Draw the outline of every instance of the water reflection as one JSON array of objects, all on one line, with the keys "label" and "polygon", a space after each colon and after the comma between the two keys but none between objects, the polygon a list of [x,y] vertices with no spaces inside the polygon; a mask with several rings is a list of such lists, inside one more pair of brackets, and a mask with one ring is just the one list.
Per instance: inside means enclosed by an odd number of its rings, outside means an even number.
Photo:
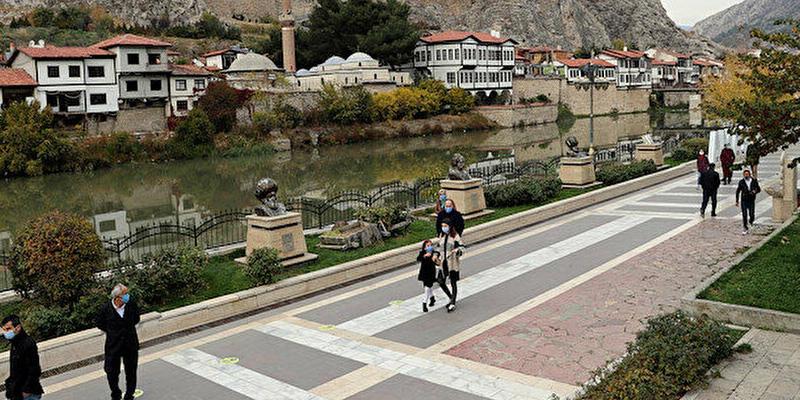
[{"label": "water reflection", "polygon": [[[256,181],[263,176],[270,176],[280,183],[282,196],[324,196],[343,190],[367,190],[395,180],[411,181],[417,178],[444,175],[452,152],[462,152],[471,162],[511,154],[516,163],[550,159],[564,154],[563,137],[576,136],[582,147],[588,147],[588,119],[580,119],[562,133],[555,124],[424,138],[399,139],[323,148],[268,156],[197,160],[154,165],[129,165],[88,173],[62,174],[11,180],[0,182],[0,251],[9,246],[11,233],[29,220],[48,210],[57,209],[81,214],[89,217],[102,237],[122,237],[144,226],[160,223],[193,225],[220,211],[255,206],[251,193]],[[693,116],[688,113],[674,116],[663,115],[652,121],[648,113],[595,118],[595,144],[599,160],[629,158],[625,154],[644,134],[651,133],[666,140],[684,134],[672,127],[693,127]]]}]

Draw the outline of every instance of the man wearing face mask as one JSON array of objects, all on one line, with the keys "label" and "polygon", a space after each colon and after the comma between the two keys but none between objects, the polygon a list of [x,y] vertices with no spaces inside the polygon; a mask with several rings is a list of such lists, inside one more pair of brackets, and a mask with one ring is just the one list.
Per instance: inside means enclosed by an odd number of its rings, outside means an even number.
[{"label": "man wearing face mask", "polygon": [[13,400],[40,400],[43,392],[40,382],[41,370],[39,360],[37,344],[25,331],[18,316],[14,315],[9,315],[2,320],[3,336],[11,343],[10,356],[10,376],[5,380],[6,398]]},{"label": "man wearing face mask", "polygon": [[[127,287],[121,284],[116,284],[111,292],[111,301],[103,305],[96,318],[96,326],[106,334],[104,367],[111,392],[111,400],[132,400],[136,389],[136,375],[138,359],[139,342],[136,327],[140,320],[140,313],[136,303],[132,300]],[[120,362],[124,363],[125,371],[126,390],[123,398],[119,385]]]},{"label": "man wearing face mask", "polygon": [[756,196],[761,190],[758,182],[756,178],[752,177],[749,170],[744,170],[743,173],[744,178],[739,182],[736,193],[736,206],[740,207],[740,193],[741,195],[741,208],[743,224],[744,229],[742,233],[744,235],[748,234],[749,230],[749,226],[753,225],[755,218],[755,208]]},{"label": "man wearing face mask", "polygon": [[442,222],[446,219],[450,221],[450,226],[455,229],[459,236],[464,234],[463,233],[465,226],[464,220],[462,215],[456,208],[455,202],[451,199],[446,199],[443,210],[442,210],[437,214],[436,227],[437,237],[442,237]]}]

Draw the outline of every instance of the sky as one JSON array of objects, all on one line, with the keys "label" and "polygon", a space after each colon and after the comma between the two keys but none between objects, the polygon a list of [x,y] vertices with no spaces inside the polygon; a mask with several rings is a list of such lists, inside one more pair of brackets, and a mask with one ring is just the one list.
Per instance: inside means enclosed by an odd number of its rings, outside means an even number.
[{"label": "sky", "polygon": [[742,2],[744,0],[661,0],[661,1],[669,16],[679,25],[685,25],[692,26],[697,22],[707,17],[725,9],[735,4]]}]

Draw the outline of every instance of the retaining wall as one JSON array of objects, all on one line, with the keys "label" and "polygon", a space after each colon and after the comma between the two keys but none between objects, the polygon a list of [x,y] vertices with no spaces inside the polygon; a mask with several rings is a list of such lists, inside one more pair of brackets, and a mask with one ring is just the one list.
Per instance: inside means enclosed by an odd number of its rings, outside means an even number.
[{"label": "retaining wall", "polygon": [[[545,94],[555,103],[559,102],[568,106],[575,115],[590,115],[590,94],[588,90],[578,88],[575,84],[568,84],[565,79],[555,78],[533,78],[531,79],[515,79],[513,82],[514,100],[516,104],[521,98],[533,98],[541,94]],[[643,112],[649,110],[651,89],[618,90],[615,85],[608,85],[603,88],[598,86],[594,92],[594,115],[610,114],[614,112],[627,113]]]},{"label": "retaining wall", "polygon": [[504,127],[509,127],[533,125],[555,122],[558,116],[557,104],[544,104],[542,105],[514,106],[492,106],[478,107],[476,111],[499,126]]},{"label": "retaining wall", "polygon": [[[418,248],[416,243],[368,257],[288,279],[272,285],[263,286],[208,300],[195,304],[164,312],[152,312],[144,315],[137,329],[142,342],[160,338],[211,323],[273,306],[279,303],[303,297],[385,272],[413,264]],[[553,203],[467,229],[465,234],[473,244],[484,241],[572,212],[683,176],[693,171],[693,162],[685,164],[626,182]],[[43,370],[50,370],[103,355],[104,335],[97,329],[90,329],[39,343],[40,362]],[[7,375],[9,366],[9,352],[0,353],[0,375]]]}]

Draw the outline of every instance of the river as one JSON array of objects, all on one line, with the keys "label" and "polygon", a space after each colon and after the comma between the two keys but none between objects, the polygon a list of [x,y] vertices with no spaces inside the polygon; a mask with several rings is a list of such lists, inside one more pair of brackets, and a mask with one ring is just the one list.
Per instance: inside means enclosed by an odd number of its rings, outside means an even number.
[{"label": "river", "polygon": [[[583,147],[589,144],[588,119],[580,119],[562,133],[555,124],[419,138],[398,139],[327,147],[267,155],[229,159],[218,158],[155,164],[131,164],[98,171],[13,179],[0,182],[0,252],[9,249],[13,232],[29,220],[47,211],[57,209],[81,214],[91,219],[98,233],[104,237],[118,237],[142,226],[168,222],[186,224],[196,223],[217,212],[257,205],[252,193],[255,182],[262,177],[271,177],[279,183],[281,196],[322,196],[344,190],[366,190],[395,180],[410,181],[422,177],[440,176],[445,172],[451,155],[456,151],[465,154],[470,163],[504,155],[512,155],[519,162],[550,159],[564,154],[563,137],[576,136]],[[683,135],[680,129],[698,125],[698,116],[687,113],[673,113],[654,118],[645,113],[595,118],[594,144],[599,151],[598,157],[628,160],[632,154],[631,142],[646,134],[663,135]]]}]

